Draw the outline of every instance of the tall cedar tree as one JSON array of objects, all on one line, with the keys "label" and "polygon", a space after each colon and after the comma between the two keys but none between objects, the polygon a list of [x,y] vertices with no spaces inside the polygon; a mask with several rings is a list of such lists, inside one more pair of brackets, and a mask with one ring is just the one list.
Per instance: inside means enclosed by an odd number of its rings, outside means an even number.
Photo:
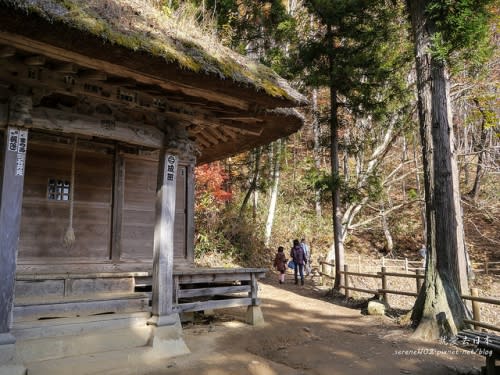
[{"label": "tall cedar tree", "polygon": [[424,170],[425,198],[427,230],[427,265],[424,285],[416,301],[411,318],[417,327],[414,336],[428,340],[455,335],[463,326],[468,313],[460,297],[460,293],[467,293],[466,255],[463,235],[456,156],[449,91],[449,63],[451,57],[456,57],[460,51],[471,52],[475,45],[486,37],[488,28],[488,4],[491,0],[407,0],[407,7],[412,27],[417,74],[418,106]]},{"label": "tall cedar tree", "polygon": [[[387,64],[387,44],[391,39],[400,11],[397,4],[388,4],[380,0],[308,0],[305,4],[318,21],[317,30],[307,42],[300,46],[297,62],[304,67],[306,84],[313,87],[328,87],[330,91],[330,114],[332,189],[332,206],[335,259],[335,281],[334,288],[339,289],[344,260],[343,243],[340,239],[341,229],[340,185],[338,148],[339,140],[340,111],[343,106],[353,115],[381,114],[387,103],[378,94],[383,86],[390,85],[390,77],[398,65]],[[392,59],[393,63],[398,59]]]}]

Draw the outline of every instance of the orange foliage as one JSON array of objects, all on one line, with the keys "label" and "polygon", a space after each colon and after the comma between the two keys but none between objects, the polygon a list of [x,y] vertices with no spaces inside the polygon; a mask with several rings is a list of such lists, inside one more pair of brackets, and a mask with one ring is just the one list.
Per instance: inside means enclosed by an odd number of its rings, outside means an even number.
[{"label": "orange foliage", "polygon": [[209,163],[197,167],[195,171],[196,181],[196,199],[204,195],[209,194],[215,200],[219,202],[229,201],[232,197],[232,193],[224,190],[224,184],[228,178],[228,177],[220,163]]}]

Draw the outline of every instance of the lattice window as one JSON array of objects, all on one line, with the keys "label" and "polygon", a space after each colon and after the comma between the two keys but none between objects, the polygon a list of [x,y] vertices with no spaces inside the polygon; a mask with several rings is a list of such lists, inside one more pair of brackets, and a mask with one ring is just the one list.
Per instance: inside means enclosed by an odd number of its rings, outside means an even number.
[{"label": "lattice window", "polygon": [[69,201],[70,197],[70,191],[71,187],[69,181],[56,179],[51,177],[48,181],[48,192],[47,194],[48,200],[65,201]]}]

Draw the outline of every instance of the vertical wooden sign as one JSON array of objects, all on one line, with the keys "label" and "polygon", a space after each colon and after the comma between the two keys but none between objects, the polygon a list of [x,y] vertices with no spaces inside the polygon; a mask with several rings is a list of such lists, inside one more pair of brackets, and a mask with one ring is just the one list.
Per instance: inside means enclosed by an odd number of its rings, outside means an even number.
[{"label": "vertical wooden sign", "polygon": [[0,334],[9,332],[10,323],[14,293],[14,289],[18,244],[19,240],[22,206],[22,201],[25,167],[28,138],[28,131],[14,127],[7,127],[5,134],[5,140],[3,148],[3,165],[1,166],[0,211],[0,321]]},{"label": "vertical wooden sign", "polygon": [[176,180],[178,159],[176,155],[166,153],[161,156],[160,167],[158,177],[158,182],[156,206],[156,219],[154,236],[153,271],[153,315],[158,316],[158,325],[161,325],[161,317],[170,315],[172,313],[173,293],[174,228],[176,193]]}]

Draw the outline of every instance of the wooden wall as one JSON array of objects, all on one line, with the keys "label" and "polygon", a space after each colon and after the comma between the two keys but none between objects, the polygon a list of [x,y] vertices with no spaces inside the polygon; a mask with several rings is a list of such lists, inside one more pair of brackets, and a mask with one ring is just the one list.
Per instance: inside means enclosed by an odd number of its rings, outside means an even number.
[{"label": "wooden wall", "polygon": [[63,238],[69,223],[70,201],[48,200],[48,179],[71,180],[72,145],[50,142],[39,142],[35,140],[29,143],[27,157],[19,254],[20,258],[55,257],[105,259],[109,258],[113,166],[113,156],[104,149],[96,149],[86,148],[82,145],[77,148],[75,168],[74,203],[73,225],[76,240],[72,248],[68,249],[63,246]]},{"label": "wooden wall", "polygon": [[[72,139],[68,138],[35,134],[28,147],[19,256],[21,263],[37,262],[44,259],[48,262],[56,261],[129,262],[148,262],[152,260],[155,219],[155,205],[158,163],[157,153],[142,155],[123,152],[114,145],[79,139],[76,156],[74,193],[75,197],[73,223],[76,241],[71,249],[63,247],[63,237],[69,222],[70,201],[48,200],[48,179],[71,180]],[[189,167],[179,162],[177,181],[176,217],[174,239],[174,252],[175,262],[185,264],[192,260],[192,240],[187,237],[193,235],[188,224],[192,199],[187,198],[193,189],[188,186]],[[113,236],[112,228],[116,228],[118,236]],[[121,209],[113,211],[113,203]],[[120,188],[113,187],[113,183],[120,184]],[[113,240],[119,245],[113,247]]]},{"label": "wooden wall", "polygon": [[124,189],[123,210],[121,232],[121,259],[152,259],[155,216],[155,204],[158,162],[157,159],[151,159],[141,158],[131,155],[124,155]]}]

